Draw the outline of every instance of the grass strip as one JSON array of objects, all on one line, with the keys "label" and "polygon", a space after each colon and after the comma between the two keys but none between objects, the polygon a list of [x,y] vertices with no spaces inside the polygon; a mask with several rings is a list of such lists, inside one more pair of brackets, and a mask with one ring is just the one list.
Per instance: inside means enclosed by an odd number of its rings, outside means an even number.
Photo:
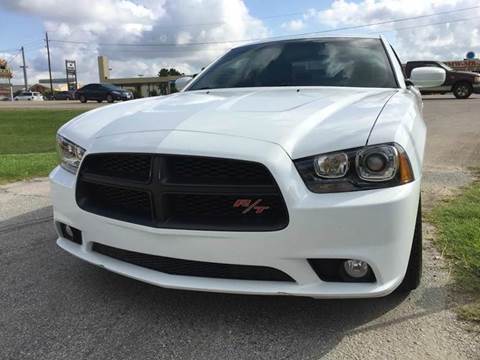
[{"label": "grass strip", "polygon": [[57,154],[54,152],[49,152],[47,153],[21,154],[14,154],[0,155],[0,184],[38,177],[47,176],[50,171],[58,164]]},{"label": "grass strip", "polygon": [[461,195],[446,201],[433,209],[429,216],[429,221],[435,225],[438,231],[438,235],[436,241],[444,255],[451,261],[457,284],[472,295],[474,300],[472,303],[462,306],[459,312],[460,317],[464,319],[480,322],[480,182],[476,182],[464,189]]}]

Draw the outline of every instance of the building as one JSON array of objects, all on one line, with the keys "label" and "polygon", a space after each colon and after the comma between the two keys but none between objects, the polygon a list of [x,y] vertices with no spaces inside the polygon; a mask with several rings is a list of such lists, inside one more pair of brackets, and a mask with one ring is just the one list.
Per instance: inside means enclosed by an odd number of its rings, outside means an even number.
[{"label": "building", "polygon": [[12,89],[11,88],[11,79],[13,75],[10,68],[9,68],[6,60],[2,59],[0,59],[0,100],[6,98],[10,98]]},{"label": "building", "polygon": [[480,73],[480,59],[464,59],[466,60],[454,61],[444,61],[445,64],[458,71],[467,71],[476,72]]},{"label": "building", "polygon": [[169,94],[173,91],[174,81],[184,75],[177,76],[153,77],[145,77],[141,76],[132,78],[110,78],[110,70],[107,56],[99,56],[98,59],[99,79],[100,83],[113,84],[120,87],[128,89],[133,91],[136,97],[144,97]]}]

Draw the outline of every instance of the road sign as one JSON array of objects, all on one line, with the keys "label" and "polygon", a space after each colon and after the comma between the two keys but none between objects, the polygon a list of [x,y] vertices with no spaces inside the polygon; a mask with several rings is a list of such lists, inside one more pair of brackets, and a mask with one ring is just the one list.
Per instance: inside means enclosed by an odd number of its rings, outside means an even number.
[{"label": "road sign", "polygon": [[76,61],[72,60],[65,60],[67,87],[68,85],[68,90],[77,90],[78,83],[77,82]]}]

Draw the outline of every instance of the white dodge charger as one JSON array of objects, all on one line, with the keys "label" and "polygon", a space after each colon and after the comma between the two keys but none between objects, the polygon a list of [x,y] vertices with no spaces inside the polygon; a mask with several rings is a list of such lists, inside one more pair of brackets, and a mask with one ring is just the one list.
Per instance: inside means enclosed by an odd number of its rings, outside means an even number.
[{"label": "white dodge charger", "polygon": [[[257,43],[234,48],[203,71],[178,93],[103,107],[78,116],[60,129],[57,138],[61,163],[50,175],[57,243],[64,250],[86,261],[117,273],[162,287],[232,293],[309,296],[321,298],[374,297],[387,295],[397,288],[408,291],[417,287],[420,281],[422,252],[420,189],[426,129],[422,116],[422,101],[416,86],[438,86],[445,78],[444,70],[432,68],[415,68],[410,79],[404,79],[401,64],[391,46],[382,38],[331,37],[294,39]],[[179,89],[188,79],[181,79],[176,82]]]}]

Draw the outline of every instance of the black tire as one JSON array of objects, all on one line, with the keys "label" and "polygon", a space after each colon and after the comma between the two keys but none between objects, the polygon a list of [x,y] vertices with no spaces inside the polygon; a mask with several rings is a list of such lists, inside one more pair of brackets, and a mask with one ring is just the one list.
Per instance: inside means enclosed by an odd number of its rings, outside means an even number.
[{"label": "black tire", "polygon": [[411,251],[408,265],[406,274],[402,282],[397,290],[401,292],[409,292],[415,289],[419,286],[421,280],[422,272],[422,245],[423,241],[422,230],[422,220],[421,199],[420,199],[418,208],[415,228]]},{"label": "black tire", "polygon": [[460,83],[456,83],[453,87],[453,92],[454,96],[458,99],[465,99],[469,97],[473,92],[473,90],[472,85],[467,82],[458,82]]},{"label": "black tire", "polygon": [[110,94],[108,94],[106,98],[107,102],[109,103],[113,103],[114,101],[114,99],[112,95]]},{"label": "black tire", "polygon": [[97,100],[98,103],[102,103],[104,101],[102,100]]},{"label": "black tire", "polygon": [[79,98],[80,102],[82,103],[86,103],[87,101],[86,97],[83,95],[82,94]]}]

